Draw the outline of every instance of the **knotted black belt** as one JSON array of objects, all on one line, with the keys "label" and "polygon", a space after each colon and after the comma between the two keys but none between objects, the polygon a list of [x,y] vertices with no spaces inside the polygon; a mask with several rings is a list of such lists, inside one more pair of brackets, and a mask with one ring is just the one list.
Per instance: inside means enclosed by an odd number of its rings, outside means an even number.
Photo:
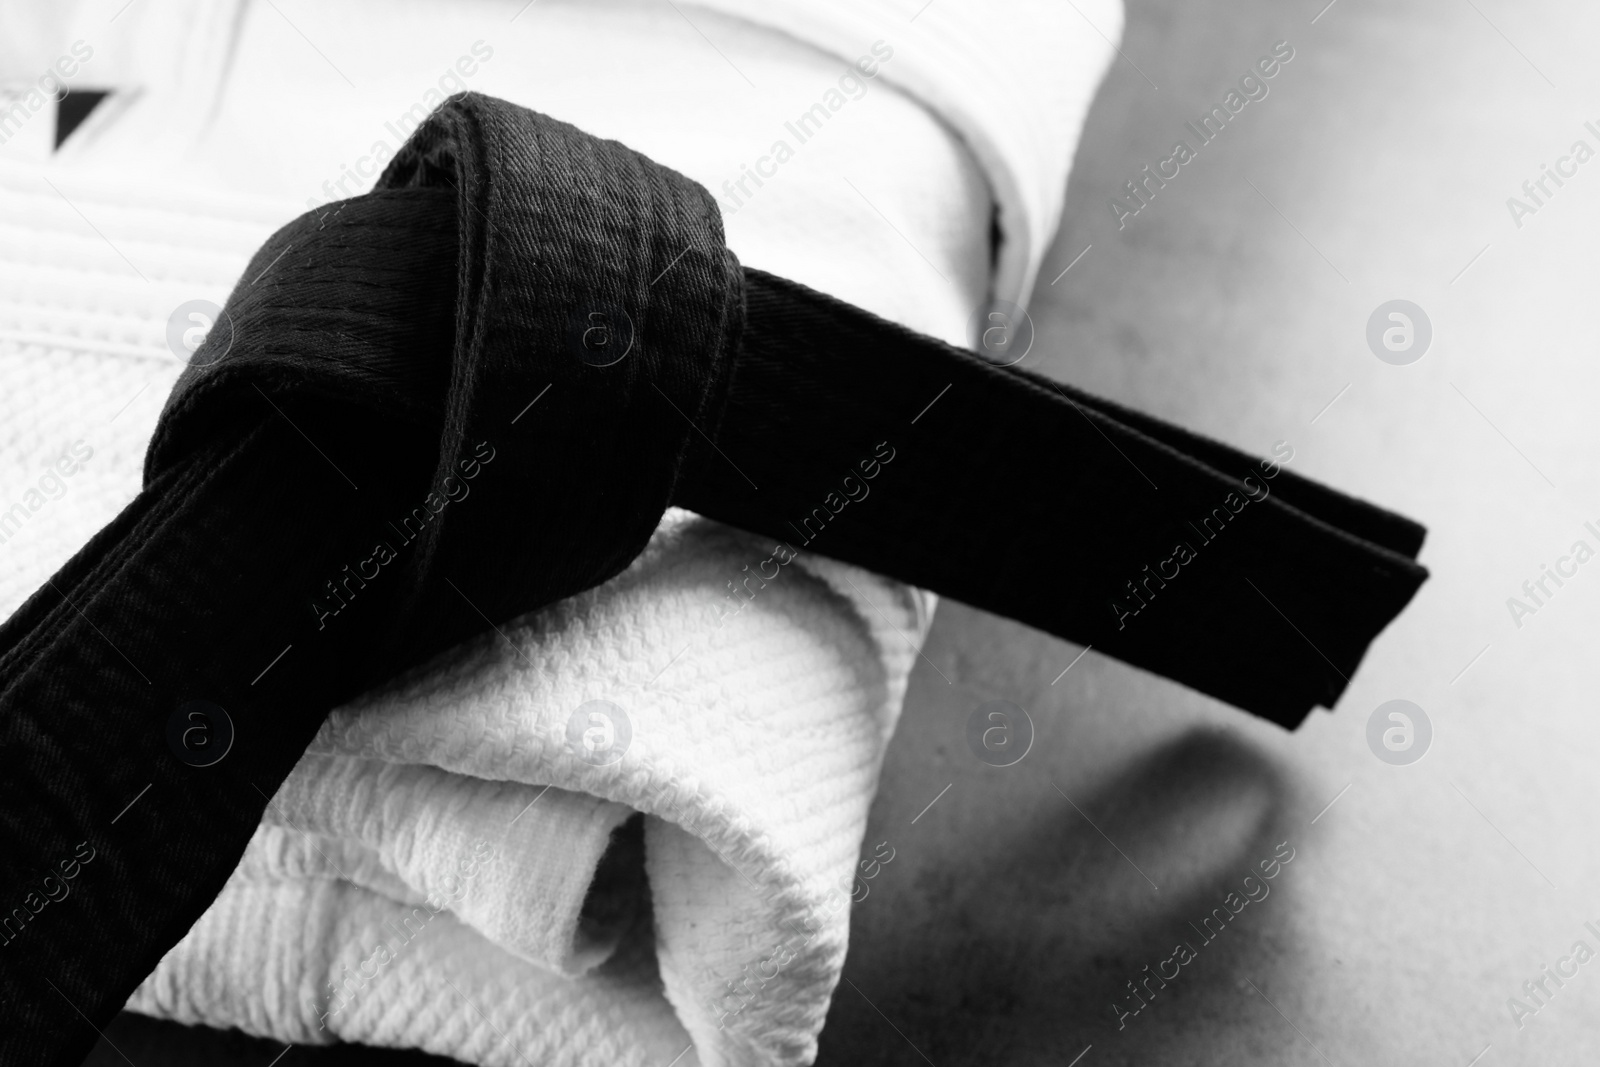
[{"label": "knotted black belt", "polygon": [[[450,99],[415,134],[371,193],[296,219],[258,251],[216,328],[175,387],[148,451],[143,492],[0,629],[0,1063],[78,1063],[102,1025],[216,896],[279,786],[332,706],[481,630],[606,581],[636,557],[671,504],[1006,615],[1172,678],[1286,726],[1338,697],[1370,642],[1422,583],[1421,527],[1224,446],[1021,370],[1004,369],[785,280],[741,267],[725,246],[714,200],[698,185],[622,146],[503,102],[470,93]],[[237,734],[224,764],[191,767],[168,744],[192,707],[223,707]]]}]

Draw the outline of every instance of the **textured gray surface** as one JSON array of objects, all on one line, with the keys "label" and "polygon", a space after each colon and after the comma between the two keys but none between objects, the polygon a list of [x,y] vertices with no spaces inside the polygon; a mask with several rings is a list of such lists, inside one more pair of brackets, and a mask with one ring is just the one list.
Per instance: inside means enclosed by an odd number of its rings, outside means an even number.
[{"label": "textured gray surface", "polygon": [[[916,674],[867,838],[898,850],[855,911],[852,951],[823,1042],[823,1063],[1047,1064],[1121,1064],[1484,1064],[1580,1064],[1600,1059],[1600,962],[1582,966],[1520,1030],[1506,1005],[1581,940],[1600,952],[1600,865],[1591,846],[1599,747],[1591,635],[1600,631],[1600,568],[1583,567],[1518,629],[1505,601],[1582,538],[1600,510],[1593,412],[1600,376],[1591,352],[1600,162],[1588,162],[1517,228],[1505,202],[1581,138],[1600,151],[1600,104],[1592,58],[1598,12],[1573,3],[1444,2],[1271,4],[1132,0],[1123,49],[1093,111],[1069,192],[1068,213],[1032,307],[1039,341],[1024,364],[1263,454],[1284,439],[1297,450],[1291,467],[1426,522],[1432,581],[1376,645],[1339,706],[1289,735],[1091,653],[1051,685],[1080,649],[947,602]],[[1119,232],[1107,199],[1146,162],[1154,164],[1263,52],[1287,38],[1297,54],[1233,123]],[[1262,901],[1250,905],[1120,1032],[1111,1005],[1198,922],[1285,840],[1297,851]],[[962,740],[968,712],[995,697],[1026,707],[1039,731],[1031,753],[1009,769],[979,764]],[[1380,363],[1364,340],[1368,315],[1395,297],[1419,303],[1435,327],[1431,349],[1410,367]],[[1432,749],[1410,767],[1383,764],[1365,742],[1368,715],[1395,697],[1417,702],[1434,723]],[[1040,573],[1069,576],[1080,560],[1038,559]]]}]

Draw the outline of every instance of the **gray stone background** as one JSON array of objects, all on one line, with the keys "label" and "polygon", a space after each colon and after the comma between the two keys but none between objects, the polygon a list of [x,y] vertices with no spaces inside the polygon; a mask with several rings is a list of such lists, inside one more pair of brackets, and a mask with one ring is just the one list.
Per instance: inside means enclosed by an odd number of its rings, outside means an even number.
[{"label": "gray stone background", "polygon": [[[943,604],[913,683],[866,840],[897,849],[854,912],[851,953],[823,1041],[822,1064],[1144,1064],[1585,1064],[1600,1061],[1600,960],[1587,963],[1519,1030],[1506,1003],[1583,940],[1600,951],[1594,818],[1599,747],[1593,641],[1600,628],[1600,565],[1585,566],[1518,628],[1505,602],[1578,540],[1600,515],[1593,316],[1600,160],[1589,161],[1518,228],[1505,202],[1582,139],[1600,150],[1594,50],[1600,13],[1592,4],[1454,0],[1404,3],[1129,0],[1127,35],[1091,115],[1069,189],[1067,213],[1032,306],[1039,338],[1024,365],[1265,455],[1281,439],[1297,450],[1291,468],[1425,522],[1430,582],[1376,644],[1339,705],[1289,734],[1091,652],[1051,684],[1082,649],[950,602]],[[1287,39],[1297,54],[1257,100],[1119,232],[1108,199],[1146,163],[1152,163],[1276,41]],[[1285,840],[1296,858],[1120,1032],[1111,1005],[1179,940]],[[1006,769],[981,764],[963,743],[967,714],[991,698],[1028,709],[1039,735],[1026,759]],[[1368,315],[1397,297],[1423,307],[1435,333],[1425,357],[1406,367],[1379,362],[1364,340]],[[1434,726],[1430,751],[1408,767],[1381,762],[1365,741],[1368,715],[1392,698],[1416,702]],[[1042,558],[1040,573],[1070,574],[1080,560]]]}]

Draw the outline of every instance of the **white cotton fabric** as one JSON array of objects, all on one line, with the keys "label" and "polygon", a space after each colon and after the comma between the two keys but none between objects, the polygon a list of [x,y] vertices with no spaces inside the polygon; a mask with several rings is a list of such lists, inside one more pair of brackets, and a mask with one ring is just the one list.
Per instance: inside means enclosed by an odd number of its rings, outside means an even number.
[{"label": "white cotton fabric", "polygon": [[[728,587],[774,557],[772,543],[673,510],[638,561],[613,582],[488,634],[335,713],[276,797],[224,893],[128,1002],[132,1010],[295,1041],[413,1046],[479,1064],[799,1064],[811,1061],[848,941],[848,893],[878,772],[934,602],[931,596],[802,550],[739,614],[729,615]],[[380,143],[398,147],[395,118],[426,101],[440,69],[477,43],[492,51],[465,86],[537,108],[634,147],[720,194],[730,247],[745,261],[958,344],[992,294],[1022,302],[1054,226],[1081,120],[1110,53],[1121,19],[1116,3],[1079,3],[1080,15],[1021,0],[918,4],[536,3],[274,5],[143,0],[111,18],[117,3],[64,5],[0,35],[0,83],[13,83],[85,37],[95,49],[75,84],[118,92],[58,154],[41,156],[42,137],[0,143],[0,606],[8,614],[136,493],[145,445],[180,365],[167,348],[168,316],[196,297],[222,303],[255,246],[308,205],[366,189],[348,176]],[[876,77],[766,182],[732,204],[723,191],[880,39],[895,49]],[[573,711],[600,699],[624,710],[633,738],[620,762],[598,766],[578,759],[566,729]],[[592,884],[618,826],[642,811],[646,888]],[[609,887],[633,902],[589,923],[584,899]]]},{"label": "white cotton fabric", "polygon": [[[620,578],[459,649],[394,686],[335,713],[274,801],[239,870],[207,913],[129,1002],[132,1009],[188,1022],[232,1025],[292,1042],[339,1040],[414,1046],[487,1064],[665,1064],[693,1042],[700,1064],[808,1062],[844,957],[852,875],[879,766],[921,637],[915,597],[863,571],[816,558],[789,562],[738,616],[721,617],[727,556],[760,561],[771,544],[675,510],[638,561]],[[651,919],[585,961],[552,959],[551,929],[572,940],[579,905],[610,828],[632,810],[646,813],[644,851]],[[567,735],[570,712],[598,699],[622,709],[633,736],[619,763],[597,766],[579,758]],[[286,911],[305,929],[338,931],[317,939],[261,937],[284,923]],[[596,1045],[589,1030],[593,1016],[609,1019],[610,1044]]]},{"label": "white cotton fabric", "polygon": [[[611,834],[633,810],[593,794],[554,788],[532,788],[507,779],[504,767],[491,755],[462,775],[435,766],[351,753],[346,746],[331,744],[309,750],[269,806],[259,835],[244,863],[263,862],[262,873],[272,877],[301,876],[286,866],[285,849],[310,840],[340,878],[409,904],[448,903],[450,913],[500,947],[548,970],[571,977],[606,960],[625,931],[621,923],[580,928],[582,906]],[[470,718],[455,708],[446,719],[452,729],[468,730]],[[487,850],[494,863],[478,861]]]},{"label": "white cotton fabric", "polygon": [[1082,125],[1123,28],[1122,0],[832,0],[696,0],[696,4],[781,30],[850,61],[863,52],[862,42],[892,41],[896,57],[882,66],[881,76],[919,102],[954,132],[984,173],[992,196],[1001,238],[990,286],[992,298],[1026,306],[1040,265],[1060,221],[1066,185]]}]

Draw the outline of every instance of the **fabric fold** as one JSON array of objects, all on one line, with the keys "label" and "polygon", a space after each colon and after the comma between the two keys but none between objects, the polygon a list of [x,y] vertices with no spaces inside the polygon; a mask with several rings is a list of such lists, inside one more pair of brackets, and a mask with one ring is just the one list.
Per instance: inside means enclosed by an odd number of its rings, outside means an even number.
[{"label": "fabric fold", "polygon": [[[758,560],[772,544],[674,508],[639,559],[612,582],[491,632],[333,713],[271,805],[241,864],[211,907],[138,989],[127,1006],[144,1013],[301,1042],[349,1041],[420,1048],[478,1063],[657,1067],[682,1053],[685,1065],[801,1064],[810,1062],[842,967],[866,814],[923,632],[915,598],[896,583],[824,558],[796,557],[734,618],[723,612],[727,554]],[[506,939],[577,912],[572,899],[521,884],[589,886],[644,898],[623,913],[590,897],[582,910],[617,932],[602,960],[562,973]],[[570,733],[600,701],[620,746],[601,758]],[[464,979],[439,954],[449,944],[476,955],[478,969]],[[592,1044],[573,1019],[610,1019],[611,1045]],[[262,936],[295,925],[327,933],[263,946]],[[614,812],[643,815],[612,835],[616,855],[600,856]]]},{"label": "fabric fold", "polygon": [[[452,774],[424,764],[398,764],[308,752],[272,800],[241,864],[249,868],[257,851],[270,855],[283,844],[272,828],[288,828],[345,858],[332,864],[332,874],[407,903],[447,904],[458,919],[507,951],[558,974],[575,976],[605,960],[638,910],[640,888],[603,887],[612,896],[603,919],[584,907],[613,834],[633,810],[591,795]],[[461,871],[474,866],[482,848],[492,848],[497,861],[474,876],[471,893],[464,892]],[[537,806],[537,817],[522,817]]]},{"label": "fabric fold", "polygon": [[893,51],[878,76],[904,89],[957,134],[982,169],[991,190],[998,232],[990,296],[1001,306],[1026,306],[1043,258],[1059,222],[1077,140],[1060,132],[1080,129],[1122,34],[1125,13],[1119,0],[1098,0],[1062,5],[1043,0],[989,0],[982,4],[929,4],[919,0],[857,0],[851,4],[811,3],[804,0],[696,0],[696,5],[787,32],[850,63],[875,39]]}]

